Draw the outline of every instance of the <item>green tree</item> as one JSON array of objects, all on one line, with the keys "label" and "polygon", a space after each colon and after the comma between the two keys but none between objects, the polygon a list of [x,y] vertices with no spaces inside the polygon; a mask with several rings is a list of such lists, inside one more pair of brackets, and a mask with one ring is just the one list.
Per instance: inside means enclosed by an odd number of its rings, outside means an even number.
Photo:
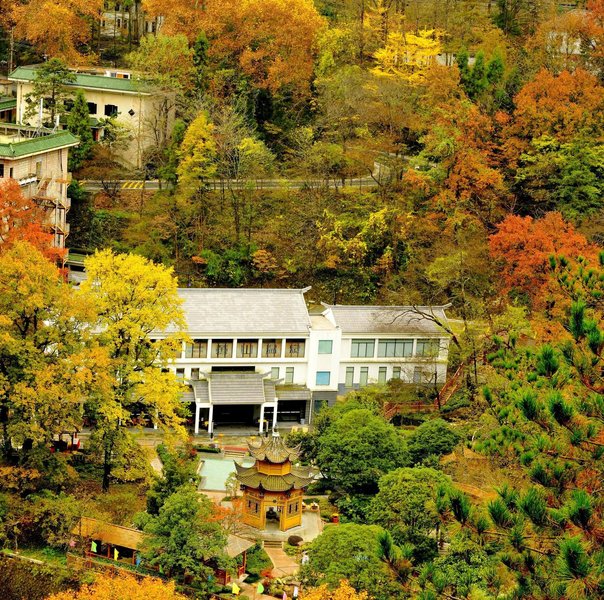
[{"label": "green tree", "polygon": [[301,576],[304,582],[312,586],[327,584],[332,588],[337,587],[342,579],[347,579],[356,590],[368,590],[376,600],[383,600],[398,597],[402,590],[399,584],[394,580],[388,564],[384,557],[383,549],[380,543],[380,535],[385,533],[381,527],[355,524],[344,524],[337,527],[326,528],[322,534],[314,540],[309,550],[309,562],[301,568]]},{"label": "green tree", "polygon": [[93,143],[93,139],[91,131],[89,112],[85,96],[82,90],[77,90],[75,96],[73,105],[67,117],[67,129],[79,138],[80,144],[70,150],[68,158],[68,170],[74,171],[80,168],[84,161],[91,157]]},{"label": "green tree", "polygon": [[450,453],[460,440],[460,436],[442,419],[433,419],[423,423],[416,429],[412,433],[407,440],[408,448],[411,459],[414,464],[418,464],[429,457],[434,456],[438,457]]},{"label": "green tree", "polygon": [[186,449],[182,451],[169,451],[165,446],[161,445],[156,449],[162,461],[163,467],[161,475],[157,476],[154,483],[151,488],[147,493],[147,512],[151,515],[157,515],[168,497],[174,493],[184,485],[199,480],[196,471],[196,464],[187,453]]},{"label": "green tree", "polygon": [[370,494],[377,492],[377,484],[380,477],[390,471],[408,464],[409,457],[404,437],[389,422],[365,409],[356,409],[348,412],[328,426],[318,439],[317,463],[323,475],[332,481],[339,488],[351,494]]},{"label": "green tree", "polygon": [[[110,358],[109,371],[111,382],[110,389],[88,404],[88,409],[96,423],[94,435],[103,452],[103,490],[108,490],[115,459],[114,452],[116,447],[128,434],[125,426],[133,414],[140,414],[170,432],[183,435],[180,398],[181,386],[174,374],[166,370],[167,362],[182,346],[184,319],[175,279],[170,269],[134,255],[118,255],[106,250],[87,258],[85,264],[88,277],[80,288],[83,297],[97,312],[98,341],[107,349]],[[159,338],[151,342],[149,335],[156,331]]]},{"label": "green tree", "polygon": [[438,530],[441,517],[437,505],[437,493],[440,488],[450,486],[450,479],[440,472],[430,468],[399,468],[383,476],[379,481],[379,490],[372,500],[368,512],[370,521],[379,525],[391,533],[396,543],[400,545],[408,543],[414,545],[413,556],[418,563],[435,557],[437,549],[437,539],[429,537],[433,530]]},{"label": "green tree", "polygon": [[214,571],[208,563],[215,560],[223,569],[232,565],[224,552],[226,544],[226,534],[217,521],[213,519],[213,511],[212,502],[204,495],[198,493],[194,486],[185,485],[167,498],[156,516],[151,519],[145,527],[145,532],[150,535],[144,549],[144,557],[152,564],[162,568],[162,571],[174,577],[181,577],[187,574],[196,576],[204,584]]},{"label": "green tree", "polygon": [[43,101],[44,109],[48,115],[47,125],[54,126],[57,116],[62,116],[66,111],[65,103],[73,94],[67,85],[76,81],[76,75],[67,66],[64,62],[57,58],[51,58],[36,69],[31,92],[25,96],[29,102],[24,115],[27,120],[38,114],[40,101]]}]

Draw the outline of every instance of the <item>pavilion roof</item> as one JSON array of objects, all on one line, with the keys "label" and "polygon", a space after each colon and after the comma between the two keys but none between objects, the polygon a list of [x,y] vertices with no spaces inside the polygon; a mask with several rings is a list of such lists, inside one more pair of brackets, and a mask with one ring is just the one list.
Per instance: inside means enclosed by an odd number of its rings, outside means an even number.
[{"label": "pavilion roof", "polygon": [[293,461],[297,459],[299,455],[299,447],[293,448],[288,448],[278,433],[274,433],[273,435],[265,439],[261,439],[258,445],[248,440],[248,446],[251,456],[257,460],[269,462],[275,464],[281,464],[287,461]]},{"label": "pavilion roof", "polygon": [[235,462],[237,480],[243,485],[255,489],[261,489],[272,492],[284,492],[293,489],[302,489],[308,486],[313,480],[316,474],[312,469],[299,467],[293,467],[290,473],[279,475],[271,475],[259,472],[256,466],[249,467],[245,467]]}]

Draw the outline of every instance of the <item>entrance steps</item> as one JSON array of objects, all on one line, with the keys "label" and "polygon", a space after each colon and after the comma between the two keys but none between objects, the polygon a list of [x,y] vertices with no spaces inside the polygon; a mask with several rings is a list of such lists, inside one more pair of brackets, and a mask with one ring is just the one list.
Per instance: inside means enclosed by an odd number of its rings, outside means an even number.
[{"label": "entrance steps", "polygon": [[263,545],[264,548],[278,548],[282,549],[283,547],[283,541],[277,540],[264,540]]},{"label": "entrance steps", "polygon": [[243,458],[249,455],[247,450],[242,449],[238,449],[225,447],[223,452],[224,458]]}]

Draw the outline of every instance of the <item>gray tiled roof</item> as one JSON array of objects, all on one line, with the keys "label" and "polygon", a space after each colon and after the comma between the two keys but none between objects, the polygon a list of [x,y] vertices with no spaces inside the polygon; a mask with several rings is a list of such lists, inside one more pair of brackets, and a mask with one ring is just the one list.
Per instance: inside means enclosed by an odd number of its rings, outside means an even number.
[{"label": "gray tiled roof", "polygon": [[341,329],[344,334],[424,334],[428,335],[435,334],[445,335],[444,331],[429,317],[433,316],[446,323],[445,306],[359,306],[325,305],[332,313],[336,323]]},{"label": "gray tiled roof", "polygon": [[304,297],[305,289],[257,289],[181,288],[178,292],[183,301],[183,307],[187,323],[187,331],[192,334],[254,335],[269,337],[274,334],[308,335],[310,321]]}]

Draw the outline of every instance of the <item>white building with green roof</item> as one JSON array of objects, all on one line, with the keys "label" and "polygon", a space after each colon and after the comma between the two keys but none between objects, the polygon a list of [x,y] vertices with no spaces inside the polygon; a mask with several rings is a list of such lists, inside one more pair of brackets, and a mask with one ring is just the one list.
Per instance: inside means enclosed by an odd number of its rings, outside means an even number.
[{"label": "white building with green roof", "polygon": [[25,197],[32,199],[45,208],[45,224],[52,233],[55,247],[64,248],[66,238],[69,233],[69,226],[66,220],[67,213],[70,207],[70,202],[67,196],[67,190],[71,177],[67,169],[68,150],[79,143],[79,139],[67,131],[59,131],[8,124],[0,124],[0,181],[11,178],[18,182]]},{"label": "white building with green roof", "polygon": [[[129,71],[112,68],[91,68],[87,69],[72,69],[76,76],[75,82],[66,84],[67,89],[80,90],[86,95],[94,139],[98,141],[103,135],[103,118],[116,117],[117,122],[127,130],[127,143],[125,148],[118,150],[119,158],[129,166],[140,168],[143,163],[143,156],[146,149],[157,144],[158,136],[170,132],[174,118],[174,111],[173,107],[164,115],[165,103],[159,101],[147,84]],[[17,67],[9,76],[9,80],[15,83],[17,88],[16,123],[30,125],[38,125],[38,115],[26,119],[29,93],[32,94],[37,65]]]}]

